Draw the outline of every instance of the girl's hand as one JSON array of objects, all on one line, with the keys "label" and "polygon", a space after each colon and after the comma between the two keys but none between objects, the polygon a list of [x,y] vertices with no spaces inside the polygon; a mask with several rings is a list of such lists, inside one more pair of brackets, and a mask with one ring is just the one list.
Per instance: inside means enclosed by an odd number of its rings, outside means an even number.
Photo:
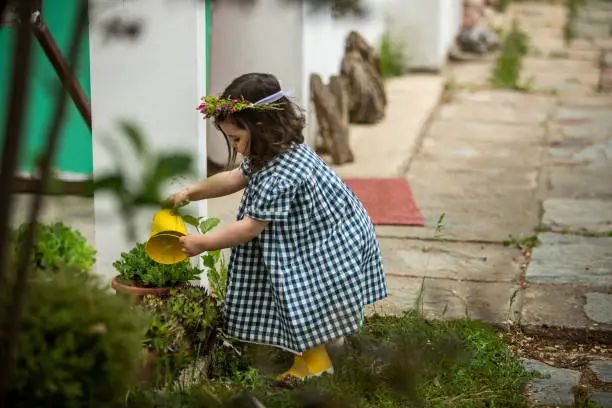
[{"label": "girl's hand", "polygon": [[190,201],[188,195],[188,189],[186,188],[176,193],[175,193],[168,198],[167,200],[173,208],[178,208],[183,206],[189,203]]},{"label": "girl's hand", "polygon": [[206,237],[202,235],[196,234],[180,237],[180,243],[182,247],[182,251],[189,257],[192,257],[198,255],[203,252],[207,251],[209,249],[206,241]]}]

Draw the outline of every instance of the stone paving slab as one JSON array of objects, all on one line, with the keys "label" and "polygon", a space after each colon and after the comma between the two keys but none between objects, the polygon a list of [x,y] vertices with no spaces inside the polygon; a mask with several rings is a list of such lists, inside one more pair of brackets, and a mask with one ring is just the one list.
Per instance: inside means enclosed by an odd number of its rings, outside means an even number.
[{"label": "stone paving slab", "polygon": [[586,50],[591,51],[595,51],[599,52],[599,48],[592,38],[574,38],[569,42],[568,48],[573,51],[584,51]]},{"label": "stone paving slab", "polygon": [[562,141],[551,144],[551,148],[548,150],[549,160],[550,164],[564,164],[577,165],[592,164],[596,166],[604,167],[608,166],[612,167],[612,140],[598,141],[590,143],[583,139],[567,139]]},{"label": "stone paving slab", "polygon": [[528,395],[538,404],[549,406],[564,407],[573,406],[575,401],[574,388],[579,385],[582,374],[578,371],[567,369],[553,367],[535,360],[526,359],[522,359],[523,364],[527,372],[540,374],[540,378],[536,378],[529,383],[526,390]]},{"label": "stone paving slab", "polygon": [[544,122],[548,116],[547,112],[538,109],[537,104],[531,103],[529,99],[525,99],[525,103],[520,105],[507,103],[459,102],[455,101],[441,107],[437,113],[436,118],[442,120],[478,120],[483,121],[514,124],[540,124]]},{"label": "stone paving slab", "polygon": [[589,166],[556,166],[544,169],[542,176],[544,181],[543,186],[546,187],[539,191],[539,197],[548,198],[612,198],[612,192],[609,186],[610,182],[610,168],[605,168]]},{"label": "stone paving slab", "polygon": [[580,37],[596,38],[601,37],[606,37],[610,36],[610,32],[611,28],[609,23],[595,23],[591,21],[587,21],[575,20],[572,25],[575,36]]},{"label": "stone paving slab", "polygon": [[409,174],[408,180],[419,206],[428,202],[432,204],[443,204],[456,198],[465,199],[508,199],[518,199],[517,194],[528,200],[532,198],[537,185],[537,169],[522,169],[514,171],[508,171],[493,168],[480,170],[458,169],[434,167],[419,158],[417,162],[413,163],[412,170]]},{"label": "stone paving slab", "polygon": [[521,301],[518,284],[506,283],[478,282],[460,281],[445,279],[430,279],[388,276],[387,280],[390,297],[368,307],[368,314],[376,313],[383,314],[400,314],[407,310],[417,307],[423,311],[425,316],[439,318],[463,318],[467,317],[493,323],[503,322],[514,316],[519,309]]},{"label": "stone paving slab", "polygon": [[[612,333],[612,325],[590,320],[585,311],[587,300],[586,295],[593,292],[590,288],[576,286],[541,284],[530,284],[522,293],[522,306],[520,322],[522,327],[528,332],[538,332],[543,328],[556,328],[560,329],[602,333],[609,338]],[[612,310],[601,310],[602,313],[612,314]]]},{"label": "stone paving slab", "polygon": [[521,266],[524,262],[524,258],[520,250],[503,246],[456,242],[383,239],[380,242],[386,272],[387,276],[396,276],[442,278],[462,280],[500,282],[518,282],[522,273]]},{"label": "stone paving slab", "polygon": [[[554,231],[568,231],[582,233],[598,234],[612,232],[612,200],[584,199],[548,199],[543,202],[544,215],[543,216],[543,223]],[[612,269],[612,258],[610,266]],[[612,239],[609,244],[612,245]]]},{"label": "stone paving slab", "polygon": [[580,123],[557,123],[553,125],[552,129],[554,133],[551,138],[551,145],[557,143],[562,146],[564,141],[569,140],[570,142],[579,141],[585,142],[583,146],[590,142],[594,143],[607,140],[612,138],[612,124],[604,121],[585,121]]},{"label": "stone paving slab", "polygon": [[470,170],[489,169],[508,170],[513,171],[530,168],[539,167],[542,147],[524,146],[517,144],[500,144],[493,142],[483,142],[465,141],[458,138],[449,138],[445,140],[438,140],[431,138],[427,138],[422,143],[419,155],[419,160],[427,162],[432,166],[456,170],[465,169]]},{"label": "stone paving slab", "polygon": [[587,50],[574,50],[570,49],[566,51],[568,59],[576,60],[580,60],[596,62],[599,58],[600,54],[600,51],[595,49]]},{"label": "stone paving slab", "polygon": [[573,60],[572,59],[528,58],[523,59],[523,70],[538,72],[544,71],[549,74],[553,71],[559,71],[566,74],[582,75],[591,71],[597,71],[598,65],[595,61]]},{"label": "stone paving slab", "polygon": [[591,292],[585,294],[586,303],[584,309],[586,314],[589,319],[600,324],[612,325],[612,295],[608,293],[595,292]]},{"label": "stone paving slab", "polygon": [[590,397],[590,400],[595,403],[596,403],[598,408],[608,408],[612,407],[612,393],[608,392],[595,392],[597,393],[593,393]]},{"label": "stone paving slab", "polygon": [[564,7],[560,7],[555,4],[547,4],[543,2],[513,2],[510,6],[510,11],[517,20],[520,26],[526,25],[532,25],[527,28],[536,27],[563,27],[566,19],[566,13]]},{"label": "stone paving slab", "polygon": [[597,96],[581,97],[560,97],[558,100],[558,105],[565,107],[571,107],[583,109],[587,108],[612,108],[612,96],[602,95]]},{"label": "stone paving slab", "polygon": [[438,141],[446,141],[450,139],[459,139],[467,143],[494,143],[503,146],[510,145],[515,146],[519,145],[527,148],[542,145],[544,138],[544,133],[545,129],[541,126],[536,124],[529,124],[525,125],[519,124],[505,124],[486,122],[475,120],[462,121],[442,120],[436,120],[431,123],[425,141],[430,139]]},{"label": "stone paving slab", "polygon": [[562,106],[557,109],[554,118],[558,123],[572,125],[595,121],[608,126],[612,122],[612,118],[610,115],[610,110],[605,107],[598,109],[593,108],[591,109],[584,109]]},{"label": "stone paving slab", "polygon": [[596,361],[591,361],[590,366],[591,370],[595,373],[599,381],[612,383],[612,361],[598,360]]},{"label": "stone paving slab", "polygon": [[[531,43],[526,58],[549,58],[552,54],[554,57],[556,51],[563,50],[565,41],[559,34],[559,30],[555,28],[548,28],[545,30],[550,30],[550,33],[541,29],[542,32],[535,35],[530,33],[531,39],[536,38],[536,41]],[[561,59],[569,59],[567,58],[558,58]]]},{"label": "stone paving slab", "polygon": [[476,87],[489,86],[492,70],[492,61],[477,61],[479,62],[459,63],[453,63],[446,68],[448,80],[451,84],[468,87]]},{"label": "stone paving slab", "polygon": [[535,202],[535,198],[523,202],[519,200],[512,201],[507,197],[491,199],[486,197],[475,199],[468,199],[461,197],[450,198],[444,201],[433,199],[426,199],[415,194],[419,207],[426,223],[426,228],[414,227],[377,226],[376,230],[381,237],[410,238],[433,238],[435,234],[435,227],[436,223],[442,213],[446,214],[443,237],[447,239],[460,240],[472,240],[482,242],[501,242],[507,239],[511,235],[515,237],[528,237],[534,235],[534,229],[539,223],[538,215],[539,207]]},{"label": "stone paving slab", "polygon": [[599,238],[551,233],[543,233],[538,236],[542,244],[533,249],[530,263],[526,271],[526,278],[529,282],[544,283],[586,285],[604,288],[612,288],[612,237]]},{"label": "stone paving slab", "polygon": [[555,100],[551,96],[545,95],[516,92],[505,90],[477,90],[473,91],[467,90],[457,93],[454,98],[455,102],[467,103],[472,102],[500,106],[517,109],[522,112],[530,110],[537,110],[543,112],[549,112],[551,108],[555,105]]},{"label": "stone paving slab", "polygon": [[[525,67],[521,72],[521,76],[520,83],[536,91],[545,92],[554,92],[558,94],[583,95],[596,94],[599,82],[599,69],[594,67],[588,70],[571,72],[558,71],[551,66],[544,68],[531,67],[526,63]],[[550,61],[552,66],[555,61]]]}]

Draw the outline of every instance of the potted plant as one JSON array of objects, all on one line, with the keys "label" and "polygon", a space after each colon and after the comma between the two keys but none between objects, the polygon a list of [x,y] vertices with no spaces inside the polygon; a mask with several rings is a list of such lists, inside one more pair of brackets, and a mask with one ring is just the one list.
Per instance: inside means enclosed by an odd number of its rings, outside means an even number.
[{"label": "potted plant", "polygon": [[[79,231],[68,226],[61,222],[56,222],[51,224],[36,223],[35,226],[37,228],[36,235],[32,256],[32,264],[38,270],[54,272],[64,268],[85,272],[89,271],[95,262],[96,251]],[[15,253],[19,253],[27,232],[28,224],[24,223],[15,230],[12,234],[13,249]]]},{"label": "potted plant", "polygon": [[[112,280],[112,286],[116,292],[134,295],[139,299],[146,295],[161,296],[168,294],[171,288],[185,285],[194,280],[199,280],[203,270],[192,265],[189,260],[173,264],[160,264],[151,259],[146,251],[146,245],[141,242],[129,251],[122,253],[120,259],[113,263],[113,267],[119,274]],[[195,227],[198,232],[206,233],[220,223],[218,219],[211,218],[200,223],[201,219],[183,215],[185,222]]]},{"label": "potted plant", "polygon": [[120,259],[114,262],[113,266],[119,274],[112,280],[112,287],[119,293],[124,293],[134,295],[140,297],[147,295],[161,296],[169,292],[170,288],[187,284],[190,281],[199,279],[202,270],[192,265],[188,259],[184,261],[176,264],[160,264],[152,260],[146,252],[144,243],[137,243],[137,245],[129,251],[122,253]]}]

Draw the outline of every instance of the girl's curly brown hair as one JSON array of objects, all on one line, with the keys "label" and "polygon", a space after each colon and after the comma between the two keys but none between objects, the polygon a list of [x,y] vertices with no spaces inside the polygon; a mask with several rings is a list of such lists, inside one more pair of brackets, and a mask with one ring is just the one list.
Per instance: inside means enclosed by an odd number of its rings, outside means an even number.
[{"label": "girl's curly brown hair", "polygon": [[[286,97],[284,97],[274,103],[282,109],[277,110],[259,111],[252,109],[246,109],[238,112],[217,116],[214,122],[215,126],[225,137],[229,152],[227,166],[228,170],[234,165],[237,153],[233,148],[229,139],[218,125],[227,120],[250,133],[249,159],[252,170],[257,171],[264,167],[269,161],[279,154],[288,151],[294,142],[300,144],[304,142],[303,130],[305,126],[305,116],[300,108]],[[236,78],[225,90],[221,95],[221,99],[227,99],[244,97],[248,102],[255,102],[280,91],[281,87],[276,77],[270,74],[258,73],[249,73]]]}]

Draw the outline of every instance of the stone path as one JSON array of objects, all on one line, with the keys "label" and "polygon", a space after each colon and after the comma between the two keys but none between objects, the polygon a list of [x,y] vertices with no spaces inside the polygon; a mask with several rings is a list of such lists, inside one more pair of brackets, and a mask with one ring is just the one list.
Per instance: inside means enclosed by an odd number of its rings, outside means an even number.
[{"label": "stone path", "polygon": [[[411,162],[407,176],[427,224],[426,228],[377,227],[388,273],[391,297],[376,308],[380,311],[397,312],[410,306],[416,301],[424,281],[423,310],[433,316],[469,316],[500,324],[510,320],[532,330],[548,327],[581,330],[612,340],[612,156],[612,97],[598,93],[600,47],[606,40],[577,39],[566,46],[563,40],[565,11],[562,5],[521,2],[511,6],[509,14],[530,37],[532,48],[524,62],[522,76],[533,84],[531,93],[485,89],[495,60],[456,65],[448,69],[454,90],[434,114],[418,152]],[[435,227],[441,214],[445,214],[444,230],[437,238]],[[530,249],[537,238],[539,246]]]},{"label": "stone path", "polygon": [[[531,91],[527,93],[486,89],[494,60],[450,66],[449,81],[454,89],[435,113],[418,152],[411,162],[407,176],[427,224],[426,228],[379,227],[378,232],[385,259],[391,296],[376,307],[377,311],[396,313],[413,306],[420,299],[422,309],[431,317],[466,316],[501,324],[510,322],[521,325],[526,332],[574,334],[612,343],[612,96],[599,86],[608,68],[599,66],[600,56],[610,42],[611,31],[591,27],[596,38],[576,38],[566,46],[563,40],[565,11],[562,5],[522,2],[513,4],[509,13],[530,36],[532,47],[523,64],[522,81],[531,81]],[[537,361],[525,361],[527,369],[542,373],[542,377],[530,385],[531,396],[542,405],[567,406],[574,404],[574,387],[581,383],[581,372],[553,367]],[[596,392],[590,398],[604,406],[612,406],[611,363],[594,361],[591,369],[599,375],[605,392]],[[612,13],[606,12],[609,19],[602,19],[603,10],[612,10],[612,3],[591,2],[575,22],[578,35],[590,25],[582,23],[583,16],[597,16],[599,24],[612,27]],[[445,214],[444,231],[436,238],[435,228],[441,214]]]}]

